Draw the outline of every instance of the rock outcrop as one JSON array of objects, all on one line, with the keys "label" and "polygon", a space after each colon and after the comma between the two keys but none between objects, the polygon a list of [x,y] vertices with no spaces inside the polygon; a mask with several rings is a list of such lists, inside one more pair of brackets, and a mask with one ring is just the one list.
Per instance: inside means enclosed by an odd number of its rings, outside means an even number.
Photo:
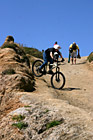
[{"label": "rock outcrop", "polygon": [[1,46],[0,51],[0,103],[5,93],[7,93],[15,91],[27,91],[29,92],[34,90],[34,77],[32,73],[31,72],[30,67],[30,63],[28,58],[25,53],[22,49],[22,48],[19,47],[18,44],[14,43],[14,40],[12,36],[8,36],[5,41],[3,45]]},{"label": "rock outcrop", "polygon": [[4,43],[14,43],[14,39],[13,36],[7,36]]}]

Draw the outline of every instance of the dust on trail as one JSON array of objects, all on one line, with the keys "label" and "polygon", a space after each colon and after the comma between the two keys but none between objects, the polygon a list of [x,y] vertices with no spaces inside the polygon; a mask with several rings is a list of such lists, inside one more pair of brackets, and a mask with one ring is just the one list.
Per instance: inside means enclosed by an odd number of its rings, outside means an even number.
[{"label": "dust on trail", "polygon": [[[82,57],[81,59],[77,59],[77,63],[76,65],[72,65],[72,64],[67,62],[67,60],[66,58],[64,64],[60,66],[61,70],[65,76],[66,80],[66,83],[63,89],[61,90],[56,90],[52,88],[51,87],[50,79],[51,77],[50,75],[46,75],[38,79],[38,80],[43,81],[43,84],[42,82],[40,86],[40,82],[38,83],[40,88],[37,90],[41,90],[41,94],[43,90],[44,96],[48,95],[47,96],[47,97],[52,96],[54,98],[61,99],[59,100],[64,100],[68,101],[71,105],[78,107],[85,110],[92,115],[93,115],[93,71],[89,69],[89,67],[86,61],[87,57]],[[48,85],[48,89],[47,87]]]}]

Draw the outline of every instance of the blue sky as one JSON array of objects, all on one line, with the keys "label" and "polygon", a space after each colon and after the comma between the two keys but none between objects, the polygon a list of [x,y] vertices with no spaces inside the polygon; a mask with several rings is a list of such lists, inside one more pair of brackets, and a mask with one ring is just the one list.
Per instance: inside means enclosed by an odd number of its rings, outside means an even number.
[{"label": "blue sky", "polygon": [[57,41],[59,45],[60,45],[62,49],[61,50],[63,57],[68,57],[68,50],[69,46],[72,42],[76,42],[80,48],[80,52],[81,56],[88,56],[93,50],[92,39],[93,41],[93,0],[0,0],[0,46],[2,45],[8,35],[12,35],[14,38],[16,43],[19,43],[24,45],[24,46],[37,48],[39,50],[46,49],[53,46],[55,41]]}]

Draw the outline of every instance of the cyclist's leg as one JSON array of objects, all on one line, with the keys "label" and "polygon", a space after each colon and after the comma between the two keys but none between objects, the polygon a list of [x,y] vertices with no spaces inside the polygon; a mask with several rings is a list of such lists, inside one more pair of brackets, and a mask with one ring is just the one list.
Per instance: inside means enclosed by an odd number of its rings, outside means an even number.
[{"label": "cyclist's leg", "polygon": [[43,54],[43,58],[44,62],[43,63],[40,67],[40,71],[43,67],[44,68],[45,65],[47,65],[48,61],[45,51]]},{"label": "cyclist's leg", "polygon": [[50,56],[49,61],[50,62],[49,69],[53,68],[52,67],[51,63],[52,64],[53,64],[53,60]]}]

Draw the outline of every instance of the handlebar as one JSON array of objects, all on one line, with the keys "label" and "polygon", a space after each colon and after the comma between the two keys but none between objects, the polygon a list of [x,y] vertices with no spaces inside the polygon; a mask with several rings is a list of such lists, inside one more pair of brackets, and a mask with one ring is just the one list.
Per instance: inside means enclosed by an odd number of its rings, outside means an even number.
[{"label": "handlebar", "polygon": [[54,62],[64,62],[65,60],[63,57],[61,61],[58,61],[58,59],[54,59]]},{"label": "handlebar", "polygon": [[[62,65],[62,61],[56,61],[52,64],[49,65],[54,66]],[[60,64],[60,62],[61,62],[61,63]]]}]

